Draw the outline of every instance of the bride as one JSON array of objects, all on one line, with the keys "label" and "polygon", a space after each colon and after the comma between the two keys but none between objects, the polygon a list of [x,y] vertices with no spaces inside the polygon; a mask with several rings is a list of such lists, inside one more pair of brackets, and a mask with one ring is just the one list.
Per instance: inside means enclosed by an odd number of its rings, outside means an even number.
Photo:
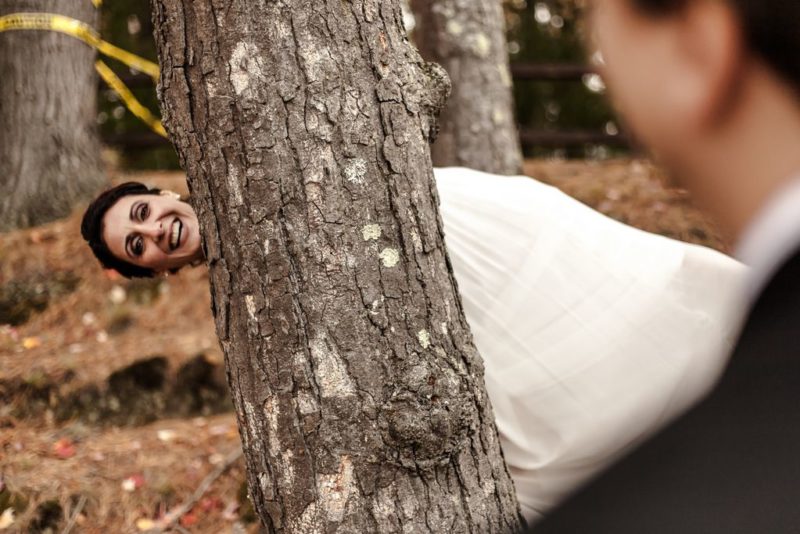
[{"label": "bride", "polygon": [[[708,392],[724,364],[738,326],[737,300],[745,268],[731,258],[711,250],[640,231],[610,219],[556,190],[525,176],[497,176],[462,168],[435,169],[448,251],[477,348],[485,360],[486,385],[493,406],[505,456],[527,521],[533,522],[576,487]],[[129,277],[152,276],[203,261],[197,219],[191,206],[172,195],[130,181],[102,194],[86,209],[81,232],[102,264]]]}]

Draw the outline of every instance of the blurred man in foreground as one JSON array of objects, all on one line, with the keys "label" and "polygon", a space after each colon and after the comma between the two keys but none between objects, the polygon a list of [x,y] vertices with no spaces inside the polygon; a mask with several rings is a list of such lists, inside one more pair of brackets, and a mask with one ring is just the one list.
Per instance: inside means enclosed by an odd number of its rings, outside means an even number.
[{"label": "blurred man in foreground", "polygon": [[726,533],[800,533],[800,243],[800,0],[594,0],[590,17],[593,32],[604,60],[604,77],[628,125],[719,224],[736,245],[736,256],[753,268],[749,287],[751,308],[727,370],[711,396],[570,499],[534,529],[536,533]]}]

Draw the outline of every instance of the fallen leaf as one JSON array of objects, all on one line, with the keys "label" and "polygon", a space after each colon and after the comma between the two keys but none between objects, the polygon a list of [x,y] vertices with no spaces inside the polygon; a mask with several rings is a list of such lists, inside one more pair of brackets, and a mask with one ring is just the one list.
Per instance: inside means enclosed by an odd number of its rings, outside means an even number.
[{"label": "fallen leaf", "polygon": [[13,508],[6,508],[0,516],[0,530],[8,529],[15,521],[15,513]]},{"label": "fallen leaf", "polygon": [[217,436],[225,434],[230,430],[230,426],[226,424],[218,424],[210,427],[209,432],[213,436]]},{"label": "fallen leaf", "polygon": [[157,431],[157,436],[160,441],[165,442],[169,442],[173,440],[177,435],[176,431],[169,429],[163,429]]},{"label": "fallen leaf", "polygon": [[658,202],[654,203],[651,209],[655,213],[663,213],[667,211],[667,205],[662,202]]},{"label": "fallen leaf", "polygon": [[145,518],[141,518],[136,521],[136,526],[139,531],[145,531],[153,529],[155,527],[155,523],[153,520]]},{"label": "fallen leaf", "polygon": [[190,527],[194,525],[198,522],[198,518],[193,512],[189,512],[181,517],[180,522],[181,526],[186,527]]},{"label": "fallen leaf", "polygon": [[223,504],[220,498],[215,496],[210,496],[202,499],[199,504],[199,508],[204,512],[209,512],[222,509]]},{"label": "fallen leaf", "polygon": [[234,521],[239,519],[237,512],[240,506],[239,501],[232,500],[234,501],[229,501],[222,513],[223,518],[228,521]]},{"label": "fallen leaf", "polygon": [[[16,334],[16,332],[14,328],[7,324],[2,324],[4,325],[0,325],[0,333],[1,335],[11,337],[16,341],[14,338]],[[18,335],[17,338],[18,340]]]},{"label": "fallen leaf", "polygon": [[25,337],[22,342],[22,344],[25,349],[32,349],[41,346],[41,341],[38,337],[32,336],[34,337]]},{"label": "fallen leaf", "polygon": [[127,293],[124,288],[116,284],[112,289],[109,294],[109,298],[113,304],[120,304],[125,301],[127,297]]},{"label": "fallen leaf", "polygon": [[53,451],[56,456],[61,459],[67,459],[72,457],[75,455],[76,451],[75,447],[72,441],[68,438],[61,438],[53,444]]},{"label": "fallen leaf", "polygon": [[31,243],[36,244],[41,244],[44,240],[44,238],[41,231],[32,231],[29,237]]},{"label": "fallen leaf", "polygon": [[143,476],[139,474],[135,474],[130,476],[123,480],[121,485],[123,490],[128,492],[132,492],[139,488],[143,486],[145,482]]}]

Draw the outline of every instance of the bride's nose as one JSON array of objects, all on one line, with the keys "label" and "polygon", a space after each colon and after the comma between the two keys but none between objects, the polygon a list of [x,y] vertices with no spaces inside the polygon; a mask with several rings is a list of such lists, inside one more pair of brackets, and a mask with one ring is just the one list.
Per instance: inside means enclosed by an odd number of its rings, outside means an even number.
[{"label": "bride's nose", "polygon": [[162,237],[165,232],[161,221],[155,221],[153,222],[145,222],[140,225],[139,232],[143,235],[149,237],[156,241],[160,241]]}]

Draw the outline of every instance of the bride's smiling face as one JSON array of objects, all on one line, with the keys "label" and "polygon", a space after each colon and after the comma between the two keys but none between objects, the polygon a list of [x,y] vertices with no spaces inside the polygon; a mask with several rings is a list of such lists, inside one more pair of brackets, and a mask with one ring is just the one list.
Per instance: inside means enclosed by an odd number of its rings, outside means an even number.
[{"label": "bride's smiling face", "polygon": [[202,257],[198,220],[191,205],[170,196],[145,194],[124,196],[108,209],[103,218],[103,239],[113,255],[126,262],[158,272],[179,268]]}]

